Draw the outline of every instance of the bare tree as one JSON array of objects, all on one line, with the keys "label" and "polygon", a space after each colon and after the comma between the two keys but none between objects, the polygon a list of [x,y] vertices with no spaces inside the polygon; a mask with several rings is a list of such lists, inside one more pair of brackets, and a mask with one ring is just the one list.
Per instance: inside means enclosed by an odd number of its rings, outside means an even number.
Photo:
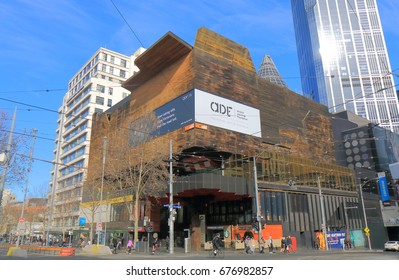
[{"label": "bare tree", "polygon": [[0,225],[0,233],[3,234],[10,234],[13,229],[17,229],[16,228],[20,214],[20,207],[16,207],[15,205],[6,205],[4,206],[3,207],[3,214],[1,218]]},{"label": "bare tree", "polygon": [[48,194],[48,180],[46,181],[44,181],[38,185],[29,186],[29,188],[27,196],[29,198],[47,198]]},{"label": "bare tree", "polygon": [[47,203],[47,199],[31,199],[29,204],[27,205],[26,210],[24,217],[26,218],[26,222],[29,226],[29,233],[31,238],[33,238],[34,232],[35,227],[39,227],[36,229],[40,229],[40,232],[44,233],[44,229],[45,229],[44,225],[46,216]]},{"label": "bare tree", "polygon": [[138,240],[139,204],[140,201],[147,197],[157,197],[167,188],[168,174],[166,163],[168,153],[167,144],[161,142],[159,138],[155,139],[154,138],[158,125],[158,120],[154,114],[150,114],[136,120],[131,124],[130,129],[122,129],[113,133],[110,137],[109,145],[107,147],[107,156],[105,172],[106,186],[110,193],[117,192],[125,193],[124,198],[128,213],[132,213],[132,217],[134,225],[134,240]]},{"label": "bare tree", "polygon": [[99,210],[100,206],[99,197],[100,190],[98,180],[92,180],[88,179],[90,180],[86,180],[83,186],[84,194],[84,202],[81,206],[83,214],[87,220],[87,221],[91,222],[90,223],[89,241],[93,240],[94,236],[93,237],[94,228],[95,222],[94,224],[96,214]]},{"label": "bare tree", "polygon": [[[0,111],[0,154],[4,154],[7,155],[6,162],[0,163],[0,176],[5,176],[4,180],[5,184],[10,185],[16,185],[23,182],[28,174],[29,165],[30,161],[29,152],[31,148],[30,142],[34,138],[29,134],[24,131],[20,132],[13,132],[12,137],[12,141],[9,151],[8,148],[8,142],[11,131],[10,130],[10,119],[7,113],[3,111]],[[7,167],[7,171],[4,175],[5,167]]]}]

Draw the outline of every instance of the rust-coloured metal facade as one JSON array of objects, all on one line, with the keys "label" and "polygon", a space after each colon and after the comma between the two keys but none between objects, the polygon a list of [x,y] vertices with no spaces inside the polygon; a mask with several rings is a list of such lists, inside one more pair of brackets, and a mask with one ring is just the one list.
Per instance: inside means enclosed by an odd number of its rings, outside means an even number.
[{"label": "rust-coloured metal facade", "polygon": [[[217,201],[247,200],[253,197],[253,158],[257,160],[258,182],[262,207],[261,212],[266,222],[281,223],[287,234],[296,235],[306,231],[306,236],[300,245],[308,246],[312,238],[312,233],[320,228],[321,221],[320,206],[315,198],[320,186],[331,201],[326,214],[331,216],[330,225],[336,228],[352,223],[352,227],[360,226],[356,215],[351,221],[344,220],[343,200],[356,201],[354,177],[351,170],[335,165],[334,146],[331,117],[326,107],[289,90],[270,83],[257,75],[248,49],[206,28],[199,28],[195,43],[192,47],[172,33],[167,33],[135,61],[141,71],[129,79],[122,86],[131,91],[131,95],[93,121],[88,179],[95,179],[101,176],[103,136],[107,136],[109,142],[116,141],[114,137],[125,135],[134,120],[141,118],[193,89],[204,91],[232,101],[258,109],[260,113],[261,137],[242,133],[210,125],[193,123],[190,127],[182,127],[150,140],[158,150],[159,156],[169,155],[168,144],[171,138],[173,145],[173,153],[176,157],[176,169],[182,173],[176,173],[174,196],[186,207],[193,218],[181,217],[185,225],[196,231],[192,237],[194,249],[198,249],[203,242],[197,214],[209,213],[203,208],[210,203]],[[266,196],[263,192],[279,192],[284,201],[285,217],[273,218],[275,214],[267,213]],[[300,210],[292,208],[291,202],[298,200],[297,194],[303,203]],[[147,213],[158,221],[162,220],[162,213],[153,214]],[[198,197],[202,204],[193,206],[193,198]],[[154,229],[162,232],[162,224],[157,224]],[[188,168],[186,164],[194,164],[196,168]],[[135,151],[133,146],[127,153]],[[286,213],[286,209],[291,209],[292,213]],[[339,219],[334,218],[339,211]]]}]

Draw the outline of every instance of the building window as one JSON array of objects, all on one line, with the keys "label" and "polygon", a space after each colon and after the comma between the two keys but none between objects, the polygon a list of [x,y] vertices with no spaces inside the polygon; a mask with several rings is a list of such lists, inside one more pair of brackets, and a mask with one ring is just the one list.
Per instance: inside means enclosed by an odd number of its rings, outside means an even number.
[{"label": "building window", "polygon": [[107,61],[107,54],[105,53],[103,53],[103,60]]},{"label": "building window", "polygon": [[123,204],[125,203],[121,203],[117,204],[113,204],[111,210],[111,220],[114,221],[129,221],[129,214],[126,205]]},{"label": "building window", "polygon": [[108,99],[107,101],[107,105],[108,107],[112,107],[112,99]]},{"label": "building window", "polygon": [[95,113],[100,114],[104,113],[103,112],[103,110],[99,108],[95,108],[94,112],[95,110]]},{"label": "building window", "polygon": [[106,65],[104,64],[102,64],[102,71],[105,72],[106,70]]},{"label": "building window", "polygon": [[120,70],[120,77],[123,77],[123,79],[126,75],[126,71],[122,70]]},{"label": "building window", "polygon": [[121,66],[126,68],[126,63],[127,65],[126,60],[122,59],[121,59],[121,65],[120,63]]},{"label": "building window", "polygon": [[98,84],[97,87],[97,91],[103,93],[105,93],[105,86],[101,85]]},{"label": "building window", "polygon": [[96,104],[103,105],[104,105],[104,98],[99,96],[97,96],[96,99]]},{"label": "building window", "polygon": [[114,63],[115,59],[115,57],[111,55],[110,60],[111,63]]},{"label": "building window", "polygon": [[108,91],[109,95],[113,95],[113,88],[111,87],[110,86]]},{"label": "building window", "polygon": [[110,66],[110,72],[109,70],[110,74],[113,74],[114,70],[114,67]]}]

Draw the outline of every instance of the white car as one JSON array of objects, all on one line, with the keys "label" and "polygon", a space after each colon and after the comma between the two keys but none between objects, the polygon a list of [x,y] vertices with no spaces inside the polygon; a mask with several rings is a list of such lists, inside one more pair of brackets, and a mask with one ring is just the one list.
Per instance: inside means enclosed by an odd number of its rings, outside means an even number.
[{"label": "white car", "polygon": [[387,251],[399,251],[399,241],[387,241],[384,245],[384,249]]}]

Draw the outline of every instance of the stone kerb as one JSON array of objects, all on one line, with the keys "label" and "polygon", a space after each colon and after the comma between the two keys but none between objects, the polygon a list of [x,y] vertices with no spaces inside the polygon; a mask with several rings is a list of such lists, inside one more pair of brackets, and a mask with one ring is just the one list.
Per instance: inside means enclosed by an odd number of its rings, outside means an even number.
[{"label": "stone kerb", "polygon": [[7,256],[19,257],[26,258],[27,258],[27,251],[28,250],[17,247],[10,247],[8,251]]},{"label": "stone kerb", "polygon": [[86,254],[103,255],[112,255],[112,251],[111,250],[108,246],[100,245],[86,245],[83,249],[82,247],[82,252]]}]

